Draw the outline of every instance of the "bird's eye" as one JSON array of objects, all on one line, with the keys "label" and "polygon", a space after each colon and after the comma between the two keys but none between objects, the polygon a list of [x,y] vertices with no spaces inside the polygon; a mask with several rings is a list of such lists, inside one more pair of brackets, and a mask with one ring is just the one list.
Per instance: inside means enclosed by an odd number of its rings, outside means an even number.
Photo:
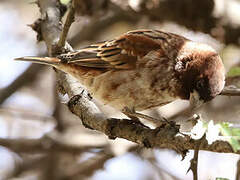
[{"label": "bird's eye", "polygon": [[204,88],[204,84],[205,84],[203,79],[199,80],[196,84],[196,89],[198,89],[199,90]]}]

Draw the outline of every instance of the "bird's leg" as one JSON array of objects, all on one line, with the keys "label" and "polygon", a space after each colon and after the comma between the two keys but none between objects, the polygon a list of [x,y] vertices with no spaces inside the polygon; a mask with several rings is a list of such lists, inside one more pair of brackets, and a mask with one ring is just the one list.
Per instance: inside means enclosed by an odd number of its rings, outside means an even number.
[{"label": "bird's leg", "polygon": [[163,124],[162,121],[168,122],[167,119],[161,116],[160,119],[160,120],[156,118],[154,118],[150,116],[140,113],[137,112],[133,109],[131,109],[127,107],[126,107],[122,110],[122,114],[123,113],[127,116],[133,120],[137,122],[140,122],[142,124],[139,119],[140,118],[144,119],[153,123],[158,126]]},{"label": "bird's leg", "polygon": [[[140,116],[139,117],[140,113],[137,113],[133,107],[133,109],[127,108],[129,107],[124,107],[122,111],[122,113],[129,117],[129,118],[137,124],[139,124],[144,127],[149,128],[149,127],[145,125],[141,122],[139,118],[143,118]],[[143,115],[142,113],[141,115]]]},{"label": "bird's leg", "polygon": [[127,107],[125,107],[122,109],[122,113],[124,114],[134,121],[139,122],[141,121],[139,119],[136,115],[136,113],[134,109],[135,108],[131,109]]}]

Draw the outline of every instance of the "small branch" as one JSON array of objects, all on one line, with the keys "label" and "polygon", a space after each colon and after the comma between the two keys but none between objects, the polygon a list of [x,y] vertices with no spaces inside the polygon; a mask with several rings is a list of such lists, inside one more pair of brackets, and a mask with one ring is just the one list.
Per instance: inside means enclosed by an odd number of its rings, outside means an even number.
[{"label": "small branch", "polygon": [[42,121],[52,121],[55,119],[51,116],[49,116],[36,113],[27,111],[25,109],[25,111],[21,109],[11,108],[7,107],[9,108],[0,108],[0,114],[11,117],[15,117],[17,113],[17,116],[21,119],[27,120]]},{"label": "small branch", "polygon": [[224,88],[220,95],[231,96],[240,96],[240,88],[238,88],[234,86],[228,86],[224,87]]},{"label": "small branch", "polygon": [[63,46],[64,47],[66,41],[67,35],[71,25],[74,21],[74,18],[75,10],[73,6],[73,5],[72,1],[69,8],[69,10],[66,20],[64,24],[63,30],[61,32],[60,38],[57,45],[60,50]]},{"label": "small branch", "polygon": [[41,156],[33,158],[23,159],[23,161],[18,165],[9,179],[19,176],[21,176],[21,174],[27,171],[38,169],[42,169],[40,168],[44,167],[45,163],[47,159],[48,158],[44,155],[42,156]]},{"label": "small branch", "polygon": [[57,153],[50,152],[50,154],[49,152],[45,161],[44,167],[42,169],[42,174],[40,176],[40,180],[56,180],[60,179],[58,177],[59,172],[58,174],[57,169],[59,161],[59,154]]},{"label": "small branch", "polygon": [[193,174],[193,180],[198,180],[198,159],[199,151],[203,138],[204,140],[206,136],[204,135],[201,139],[197,140],[197,144],[196,142],[194,150],[194,156],[192,160],[191,158],[190,165],[190,166],[187,172],[189,172],[189,170],[192,170]]},{"label": "small branch", "polygon": [[29,139],[25,138],[17,139],[12,139],[0,138],[0,146],[3,146],[17,153],[39,153],[56,152],[64,152],[75,153],[79,153],[88,149],[93,148],[99,148],[103,146],[96,147],[98,146],[82,146],[80,147],[71,145],[56,141],[56,140],[46,136],[45,136],[39,139]]},{"label": "small branch", "polygon": [[63,132],[65,128],[64,129],[64,124],[61,114],[61,103],[58,95],[57,88],[57,84],[54,89],[54,94],[55,94],[54,98],[55,102],[55,108],[53,114],[54,119],[55,117],[56,123],[56,130],[60,132]]},{"label": "small branch", "polygon": [[[48,55],[51,56],[55,55],[57,52],[61,52],[61,49],[58,48],[57,44],[60,38],[61,30],[62,32],[61,19],[61,13],[59,9],[61,6],[60,2],[57,0],[39,0],[38,3],[40,8],[41,14],[41,21],[37,24],[40,26],[42,35],[41,36],[45,42],[48,50]],[[65,42],[64,48],[65,50],[72,51],[72,49],[67,42],[66,44]]]},{"label": "small branch", "polygon": [[[236,76],[228,77],[226,79],[226,85],[224,86],[235,86],[239,88],[240,88],[240,75]],[[240,68],[240,65],[239,66]]]},{"label": "small branch", "polygon": [[104,167],[104,163],[108,160],[114,157],[112,153],[108,151],[104,150],[103,150],[99,152],[94,156],[90,158],[78,165],[77,166],[77,167],[71,169],[71,171],[62,179],[78,179],[80,175],[84,180],[83,176],[87,177],[92,175],[97,170],[101,169]]},{"label": "small branch", "polygon": [[29,66],[25,72],[24,72],[15,80],[8,86],[0,91],[0,105],[9,97],[15,92],[22,87],[35,81],[39,72],[43,70],[45,67],[45,66],[34,64],[33,64]]}]

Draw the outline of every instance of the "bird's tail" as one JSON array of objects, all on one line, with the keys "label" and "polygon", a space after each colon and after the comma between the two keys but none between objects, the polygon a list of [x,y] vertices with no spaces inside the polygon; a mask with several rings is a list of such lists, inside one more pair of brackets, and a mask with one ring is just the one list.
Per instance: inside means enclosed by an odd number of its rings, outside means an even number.
[{"label": "bird's tail", "polygon": [[58,58],[54,57],[41,57],[27,56],[29,57],[24,57],[16,58],[13,60],[22,61],[26,61],[34,63],[49,65],[53,66],[57,65],[62,61]]}]

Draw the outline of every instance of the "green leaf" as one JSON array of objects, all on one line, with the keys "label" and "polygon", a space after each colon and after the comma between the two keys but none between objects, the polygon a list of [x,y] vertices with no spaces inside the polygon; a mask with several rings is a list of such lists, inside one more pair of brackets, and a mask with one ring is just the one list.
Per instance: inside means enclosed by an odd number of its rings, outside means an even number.
[{"label": "green leaf", "polygon": [[239,76],[240,74],[240,67],[232,67],[227,74],[228,77]]},{"label": "green leaf", "polygon": [[234,151],[235,152],[239,150],[240,150],[240,130],[239,128],[235,128],[231,127],[232,126],[228,123],[220,123],[220,131],[222,135],[228,137],[227,141],[229,142],[232,147]]},{"label": "green leaf", "polygon": [[230,124],[226,122],[222,122],[224,123],[220,123],[220,130],[223,136],[230,136],[231,135]]},{"label": "green leaf", "polygon": [[230,179],[226,178],[217,177],[216,180],[228,180]]},{"label": "green leaf", "polygon": [[233,135],[238,136],[240,137],[240,128],[233,128],[232,131]]},{"label": "green leaf", "polygon": [[231,145],[235,153],[236,152],[239,150],[240,150],[240,147],[239,138],[231,137],[233,138],[230,138],[229,142]]},{"label": "green leaf", "polygon": [[60,0],[61,3],[67,5],[70,1],[71,0]]}]

